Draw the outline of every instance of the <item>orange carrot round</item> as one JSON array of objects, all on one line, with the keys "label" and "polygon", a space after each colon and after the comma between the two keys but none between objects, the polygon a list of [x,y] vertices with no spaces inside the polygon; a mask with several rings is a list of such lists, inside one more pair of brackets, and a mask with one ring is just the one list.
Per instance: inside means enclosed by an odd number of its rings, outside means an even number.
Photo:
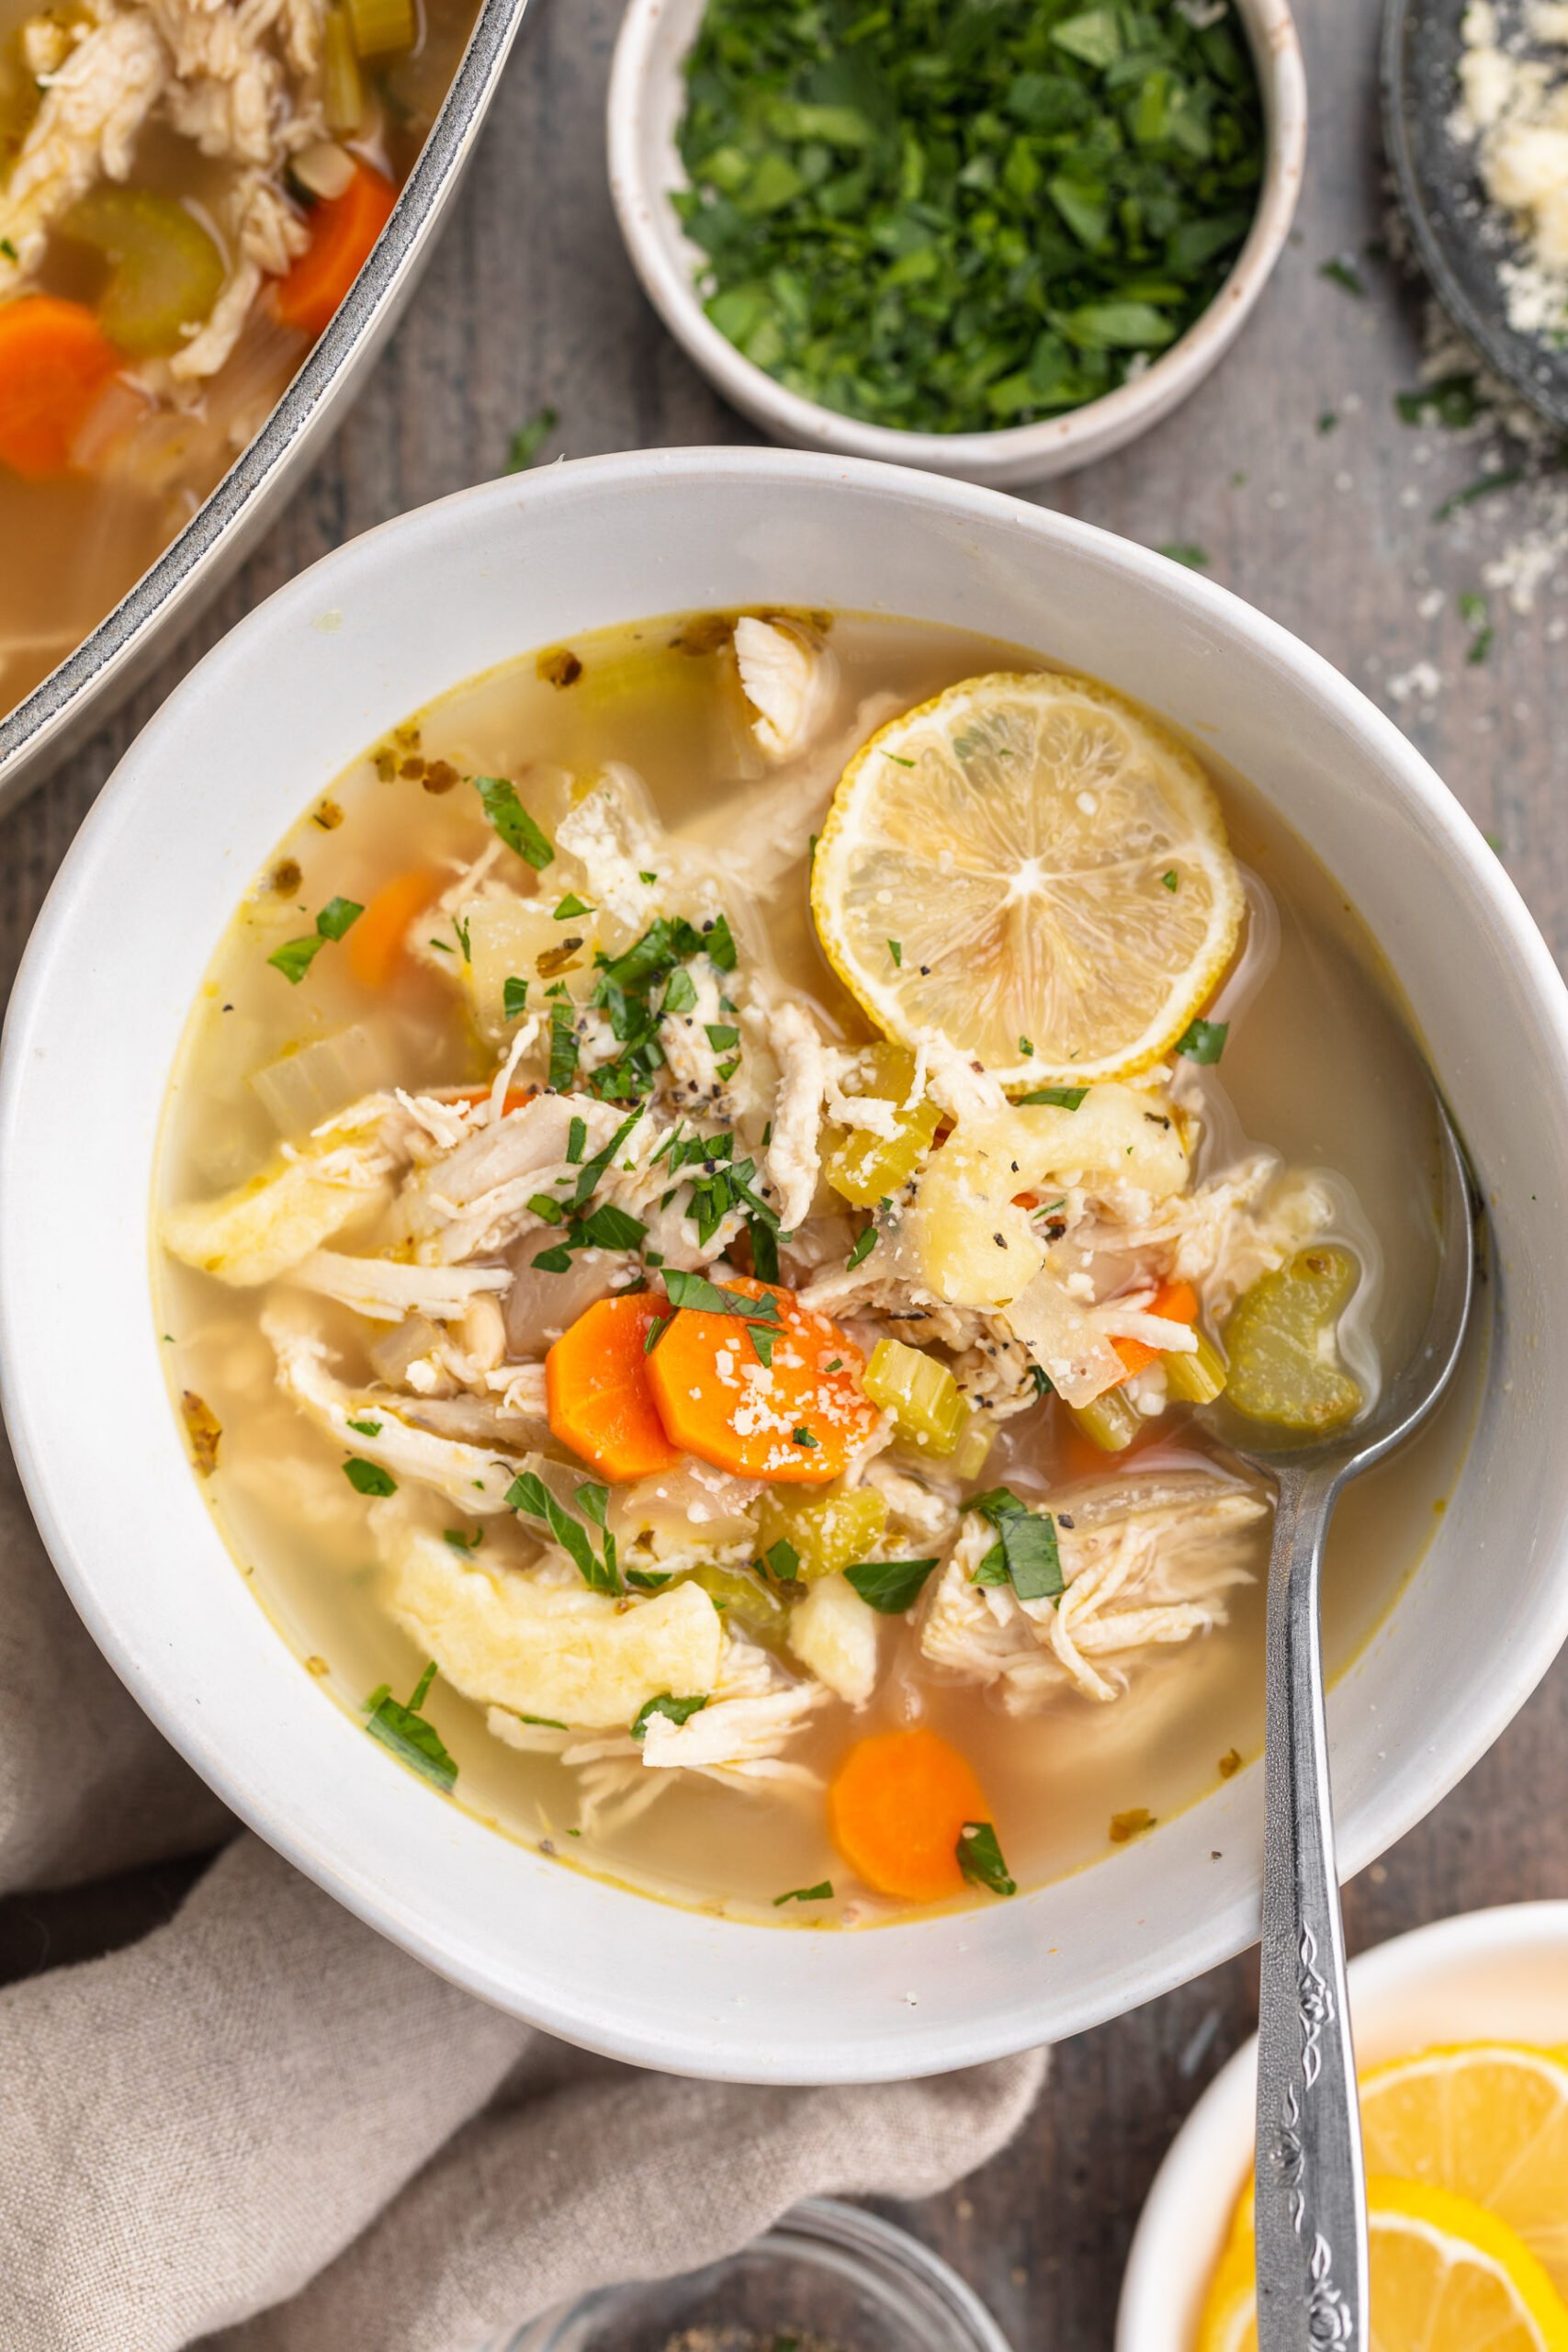
[{"label": "orange carrot round", "polygon": [[830,1784],[828,1800],[829,1828],[835,1845],[860,1879],[880,1893],[911,1902],[936,1902],[961,1893],[965,1883],[957,1857],[958,1839],[965,1824],[990,1819],[979,1781],[966,1759],[930,1727],[920,1726],[863,1737],[849,1750]]},{"label": "orange carrot round", "polygon": [[667,1437],[649,1386],[646,1341],[660,1304],[647,1293],[603,1298],[582,1314],[549,1349],[545,1359],[548,1420],[553,1434],[609,1482],[626,1481],[672,1468],[682,1460],[682,1449]]},{"label": "orange carrot round", "polygon": [[[1200,1306],[1194,1286],[1184,1281],[1165,1281],[1158,1287],[1146,1311],[1165,1318],[1190,1325],[1196,1322]],[[1156,1361],[1160,1351],[1134,1338],[1113,1339],[1111,1344],[1125,1367],[1123,1378],[1132,1376]]]},{"label": "orange carrot round", "polygon": [[[773,1298],[778,1318],[750,1326],[740,1316],[686,1307],[677,1312],[648,1359],[649,1383],[666,1432],[682,1450],[736,1475],[784,1483],[825,1485],[842,1473],[876,1426],[876,1409],[862,1391],[863,1353],[832,1321],[802,1306],[791,1292],[745,1277],[732,1277],[721,1287],[750,1299]],[[754,1329],[764,1334],[761,1351],[750,1336]]]},{"label": "orange carrot round", "polygon": [[361,986],[379,993],[394,979],[405,957],[405,936],[412,922],[443,888],[443,877],[430,868],[419,867],[398,875],[375,892],[348,933],[344,941],[351,974]]},{"label": "orange carrot round", "polygon": [[101,390],[121,365],[121,357],[85,305],[35,293],[0,305],[0,463],[28,479],[41,479],[68,470],[73,445]]},{"label": "orange carrot round", "polygon": [[341,196],[319,201],[310,214],[309,247],[272,290],[272,308],[279,322],[314,336],[325,330],[371,251],[397,200],[398,189],[391,181],[362,162],[356,162],[354,176]]}]

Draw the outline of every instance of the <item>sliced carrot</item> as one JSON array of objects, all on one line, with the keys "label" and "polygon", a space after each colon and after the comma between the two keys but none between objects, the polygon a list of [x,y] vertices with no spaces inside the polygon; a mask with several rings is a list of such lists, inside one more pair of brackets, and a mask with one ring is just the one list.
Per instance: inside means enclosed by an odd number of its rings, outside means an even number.
[{"label": "sliced carrot", "polygon": [[990,1818],[978,1780],[966,1759],[930,1727],[921,1726],[866,1736],[849,1749],[830,1785],[828,1799],[829,1830],[838,1849],[861,1879],[881,1893],[916,1902],[936,1902],[962,1892],[964,1882],[956,1854],[964,1824]]},{"label": "sliced carrot", "polygon": [[[490,1101],[491,1087],[489,1083],[472,1086],[447,1087],[436,1090],[440,1100],[448,1102],[463,1102],[476,1107]],[[538,1089],[529,1086],[512,1086],[507,1090],[502,1101],[502,1116],[508,1115],[525,1106],[537,1096]]]},{"label": "sliced carrot", "polygon": [[68,470],[75,438],[104,386],[122,364],[121,356],[106,337],[92,311],[80,303],[36,293],[0,305],[0,462],[28,479],[41,479]]},{"label": "sliced carrot", "polygon": [[[1184,1281],[1167,1281],[1159,1285],[1146,1311],[1169,1320],[1191,1325],[1197,1321],[1199,1304],[1194,1286]],[[1156,1361],[1160,1351],[1134,1338],[1113,1339],[1111,1344],[1126,1369],[1123,1377],[1130,1377]]]},{"label": "sliced carrot", "polygon": [[584,1312],[549,1349],[545,1359],[548,1420],[553,1434],[609,1482],[629,1480],[675,1467],[682,1451],[667,1437],[649,1385],[646,1339],[661,1304],[648,1293],[604,1298]]},{"label": "sliced carrot", "polygon": [[444,886],[444,877],[432,869],[420,867],[397,875],[374,894],[344,938],[351,973],[361,986],[378,992],[386,989],[397,975],[406,955],[406,933],[413,920]]},{"label": "sliced carrot", "polygon": [[398,190],[394,183],[365,164],[356,161],[354,176],[341,196],[319,201],[310,216],[310,246],[272,290],[272,309],[281,323],[317,336],[326,329],[376,243],[396,202]]},{"label": "sliced carrot", "polygon": [[[723,1288],[753,1300],[770,1296],[777,1302],[777,1320],[750,1327],[739,1316],[686,1307],[676,1313],[647,1360],[652,1393],[667,1434],[682,1450],[736,1475],[778,1482],[825,1485],[842,1473],[876,1426],[877,1409],[863,1393],[863,1353],[831,1320],[802,1306],[793,1293],[744,1276],[725,1281]],[[773,1337],[759,1351],[750,1335],[753,1327]]]}]

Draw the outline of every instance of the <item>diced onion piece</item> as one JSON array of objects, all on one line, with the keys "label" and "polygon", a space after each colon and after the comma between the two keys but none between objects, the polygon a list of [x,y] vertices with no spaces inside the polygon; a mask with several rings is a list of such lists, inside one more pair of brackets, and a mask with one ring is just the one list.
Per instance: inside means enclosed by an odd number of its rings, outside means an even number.
[{"label": "diced onion piece", "polygon": [[385,1074],[376,1042],[366,1026],[356,1025],[292,1050],[253,1074],[250,1083],[285,1137],[297,1139],[332,1114],[377,1089]]},{"label": "diced onion piece", "polygon": [[355,51],[361,60],[412,47],[416,30],[412,0],[345,0]]},{"label": "diced onion piece", "polygon": [[1161,1357],[1169,1397],[1200,1405],[1213,1402],[1225,1388],[1227,1374],[1225,1363],[1212,1340],[1201,1330],[1195,1331],[1196,1346],[1192,1351],[1167,1351]]},{"label": "diced onion piece", "polygon": [[[884,1497],[870,1487],[786,1496],[776,1490],[769,1493],[761,1507],[758,1535],[760,1554],[773,1574],[805,1580],[829,1576],[867,1556],[882,1542],[888,1520],[888,1506]],[[798,1557],[794,1569],[781,1568],[769,1558],[774,1545],[785,1543]]]},{"label": "diced onion piece", "polygon": [[318,141],[299,151],[292,159],[290,168],[293,177],[312,196],[328,200],[343,196],[355,175],[354,157],[334,141]]},{"label": "diced onion piece", "polygon": [[1119,1391],[1111,1388],[1088,1403],[1067,1408],[1073,1420],[1087,1438],[1103,1452],[1116,1453],[1126,1449],[1142,1427],[1141,1417]]},{"label": "diced onion piece", "polygon": [[862,1382],[867,1396],[893,1416],[901,1437],[923,1450],[944,1457],[953,1453],[965,1429],[967,1411],[953,1374],[930,1355],[896,1340],[879,1340],[869,1361]]}]

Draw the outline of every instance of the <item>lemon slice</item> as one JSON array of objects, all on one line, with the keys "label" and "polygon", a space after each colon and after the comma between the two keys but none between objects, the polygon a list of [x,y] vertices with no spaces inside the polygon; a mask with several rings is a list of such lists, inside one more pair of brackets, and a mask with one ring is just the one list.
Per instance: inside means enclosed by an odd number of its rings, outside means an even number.
[{"label": "lemon slice", "polygon": [[[1472,2200],[1427,2184],[1375,2177],[1368,2184],[1370,2243],[1370,2343],[1372,2352],[1568,2352],[1568,2312],[1541,2266],[1516,2233]],[[1258,2352],[1252,2237],[1234,2236],[1216,2270],[1203,2310],[1197,2340],[1198,2352]]]},{"label": "lemon slice", "polygon": [[812,909],[823,948],[840,976],[883,1032],[909,1046],[939,1035],[1015,1088],[1118,1079],[1145,1069],[1173,1047],[1209,997],[1235,948],[1245,905],[1214,792],[1195,758],[1129,701],[1084,676],[1043,673],[972,678],[891,722],[864,745],[843,774],[813,860]]},{"label": "lemon slice", "polygon": [[1504,2042],[1434,2048],[1370,2071],[1359,2094],[1368,2169],[1436,2185],[1483,2204],[1524,2241],[1568,2301],[1568,2053]]}]

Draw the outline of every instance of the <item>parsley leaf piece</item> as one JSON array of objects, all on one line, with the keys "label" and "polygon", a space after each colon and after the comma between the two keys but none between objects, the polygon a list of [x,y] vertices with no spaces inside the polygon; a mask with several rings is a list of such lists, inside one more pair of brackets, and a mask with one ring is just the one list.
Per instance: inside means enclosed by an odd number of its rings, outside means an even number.
[{"label": "parsley leaf piece", "polygon": [[1199,1018],[1194,1020],[1176,1043],[1175,1051],[1200,1065],[1213,1065],[1219,1061],[1224,1052],[1228,1034],[1228,1023],[1214,1023]]},{"label": "parsley leaf piece", "polygon": [[265,959],[270,967],[278,969],[291,985],[299,985],[303,979],[316,956],[326,943],[324,934],[315,933],[285,943]]},{"label": "parsley leaf piece", "polygon": [[1018,1098],[1020,1104],[1027,1106],[1052,1106],[1074,1112],[1081,1103],[1089,1090],[1086,1087],[1059,1087],[1054,1086],[1037,1090]]},{"label": "parsley leaf piece", "polygon": [[738,1317],[749,1321],[776,1322],[781,1318],[777,1302],[768,1294],[755,1299],[718,1286],[701,1274],[668,1267],[665,1272],[665,1287],[674,1307]]},{"label": "parsley leaf piece", "polygon": [[364,911],[363,904],[344,897],[334,896],[316,917],[317,931],[323,939],[336,942],[342,939]]},{"label": "parsley leaf piece", "polygon": [[795,1428],[792,1432],[792,1442],[806,1450],[817,1450],[819,1445],[819,1440],[805,1424]]},{"label": "parsley leaf piece", "polygon": [[459,1552],[470,1553],[478,1550],[483,1543],[484,1532],[482,1528],[469,1532],[457,1529],[447,1529],[443,1532],[444,1541]]},{"label": "parsley leaf piece", "polygon": [[458,1776],[458,1768],[434,1727],[420,1712],[437,1670],[434,1660],[427,1665],[407,1703],[394,1701],[387,1685],[380,1685],[366,1702],[368,1714],[367,1731],[414,1770],[446,1792],[450,1792]]},{"label": "parsley leaf piece", "polygon": [[781,1537],[769,1546],[761,1555],[761,1561],[771,1577],[779,1583],[793,1583],[796,1581],[801,1555],[788,1540]]},{"label": "parsley leaf piece", "polygon": [[1179,888],[1179,876],[1176,868],[1166,869],[1161,877],[1162,885],[1170,892],[1174,892]]},{"label": "parsley leaf piece", "polygon": [[503,1017],[510,1022],[521,1016],[526,1008],[529,983],[526,978],[509,975],[503,981],[502,1000]]},{"label": "parsley leaf piece", "polygon": [[552,1227],[562,1223],[565,1212],[560,1203],[551,1196],[544,1193],[536,1193],[529,1197],[527,1208]]},{"label": "parsley leaf piece", "polygon": [[[569,1555],[587,1585],[593,1589],[618,1595],[624,1589],[615,1556],[614,1539],[605,1533],[603,1555],[596,1554],[586,1527],[563,1506],[535,1472],[520,1473],[507,1491],[505,1501],[510,1508],[544,1521],[554,1541]],[[595,1496],[604,1490],[585,1486],[576,1491],[581,1505],[584,1495]]]},{"label": "parsley leaf piece", "polygon": [[569,893],[561,899],[553,910],[554,919],[558,922],[592,911],[587,904],[574,893]]},{"label": "parsley leaf piece", "polygon": [[777,1228],[764,1219],[754,1215],[747,1218],[747,1228],[750,1242],[753,1271],[757,1280],[776,1283],[780,1278],[780,1270]]},{"label": "parsley leaf piece", "polygon": [[589,1246],[614,1250],[629,1250],[637,1248],[649,1230],[645,1223],[613,1203],[603,1202],[576,1225],[579,1246]]},{"label": "parsley leaf piece", "polygon": [[814,1886],[790,1890],[773,1898],[773,1907],[778,1908],[789,1903],[812,1903],[831,1900],[833,1894],[831,1882],[824,1881]]},{"label": "parsley leaf piece", "polygon": [[655,1715],[664,1716],[679,1727],[707,1706],[710,1694],[697,1694],[681,1697],[666,1692],[647,1701],[639,1710],[629,1729],[631,1738],[639,1743],[645,1738],[649,1723]]},{"label": "parsley leaf piece", "polygon": [[379,1419],[366,1418],[362,1419],[349,1418],[346,1421],[346,1426],[357,1433],[367,1437],[374,1437],[379,1434],[383,1425]]},{"label": "parsley leaf piece", "polygon": [[965,1881],[1004,1897],[1017,1894],[1016,1881],[1009,1874],[994,1826],[987,1822],[973,1822],[963,1825],[955,1849],[958,1863]]},{"label": "parsley leaf piece", "polygon": [[1319,266],[1318,275],[1350,295],[1362,299],[1366,298],[1367,290],[1365,283],[1352,263],[1343,256],[1334,256]]},{"label": "parsley leaf piece", "polygon": [[886,943],[891,958],[897,969],[902,967],[902,944],[897,940],[889,937]]},{"label": "parsley leaf piece", "polygon": [[580,1054],[580,1041],[575,1027],[576,1011],[570,1000],[560,1000],[552,1006],[547,1084],[553,1091],[568,1091],[577,1069]]},{"label": "parsley leaf piece", "polygon": [[1010,1582],[1021,1600],[1051,1599],[1057,1601],[1065,1588],[1055,1520],[1049,1512],[1034,1511],[1007,1487],[999,1487],[970,1499],[964,1508],[979,1511],[997,1529],[999,1542],[982,1561],[974,1581],[991,1584]]},{"label": "parsley leaf piece", "polygon": [[350,1455],[343,1464],[344,1474],[355,1489],[363,1496],[374,1498],[389,1497],[397,1491],[397,1481],[384,1467],[361,1457]]},{"label": "parsley leaf piece", "polygon": [[845,1261],[847,1270],[853,1270],[859,1266],[877,1245],[880,1236],[875,1225],[867,1225],[857,1238]]},{"label": "parsley leaf piece", "polygon": [[553,862],[555,852],[550,841],[519,801],[514,786],[508,779],[476,776],[473,780],[490,822],[503,842],[539,872]]},{"label": "parsley leaf piece", "polygon": [[530,468],[542,448],[555,431],[559,421],[554,407],[543,406],[522,426],[511,435],[503,473],[508,474],[519,473]]},{"label": "parsley leaf piece", "polygon": [[913,1606],[937,1563],[935,1558],[852,1563],[844,1569],[846,1578],[863,1600],[881,1614],[900,1615]]},{"label": "parsley leaf piece", "polygon": [[1157,549],[1161,555],[1188,568],[1206,569],[1211,561],[1211,557],[1206,549],[1195,543],[1166,543]]}]

